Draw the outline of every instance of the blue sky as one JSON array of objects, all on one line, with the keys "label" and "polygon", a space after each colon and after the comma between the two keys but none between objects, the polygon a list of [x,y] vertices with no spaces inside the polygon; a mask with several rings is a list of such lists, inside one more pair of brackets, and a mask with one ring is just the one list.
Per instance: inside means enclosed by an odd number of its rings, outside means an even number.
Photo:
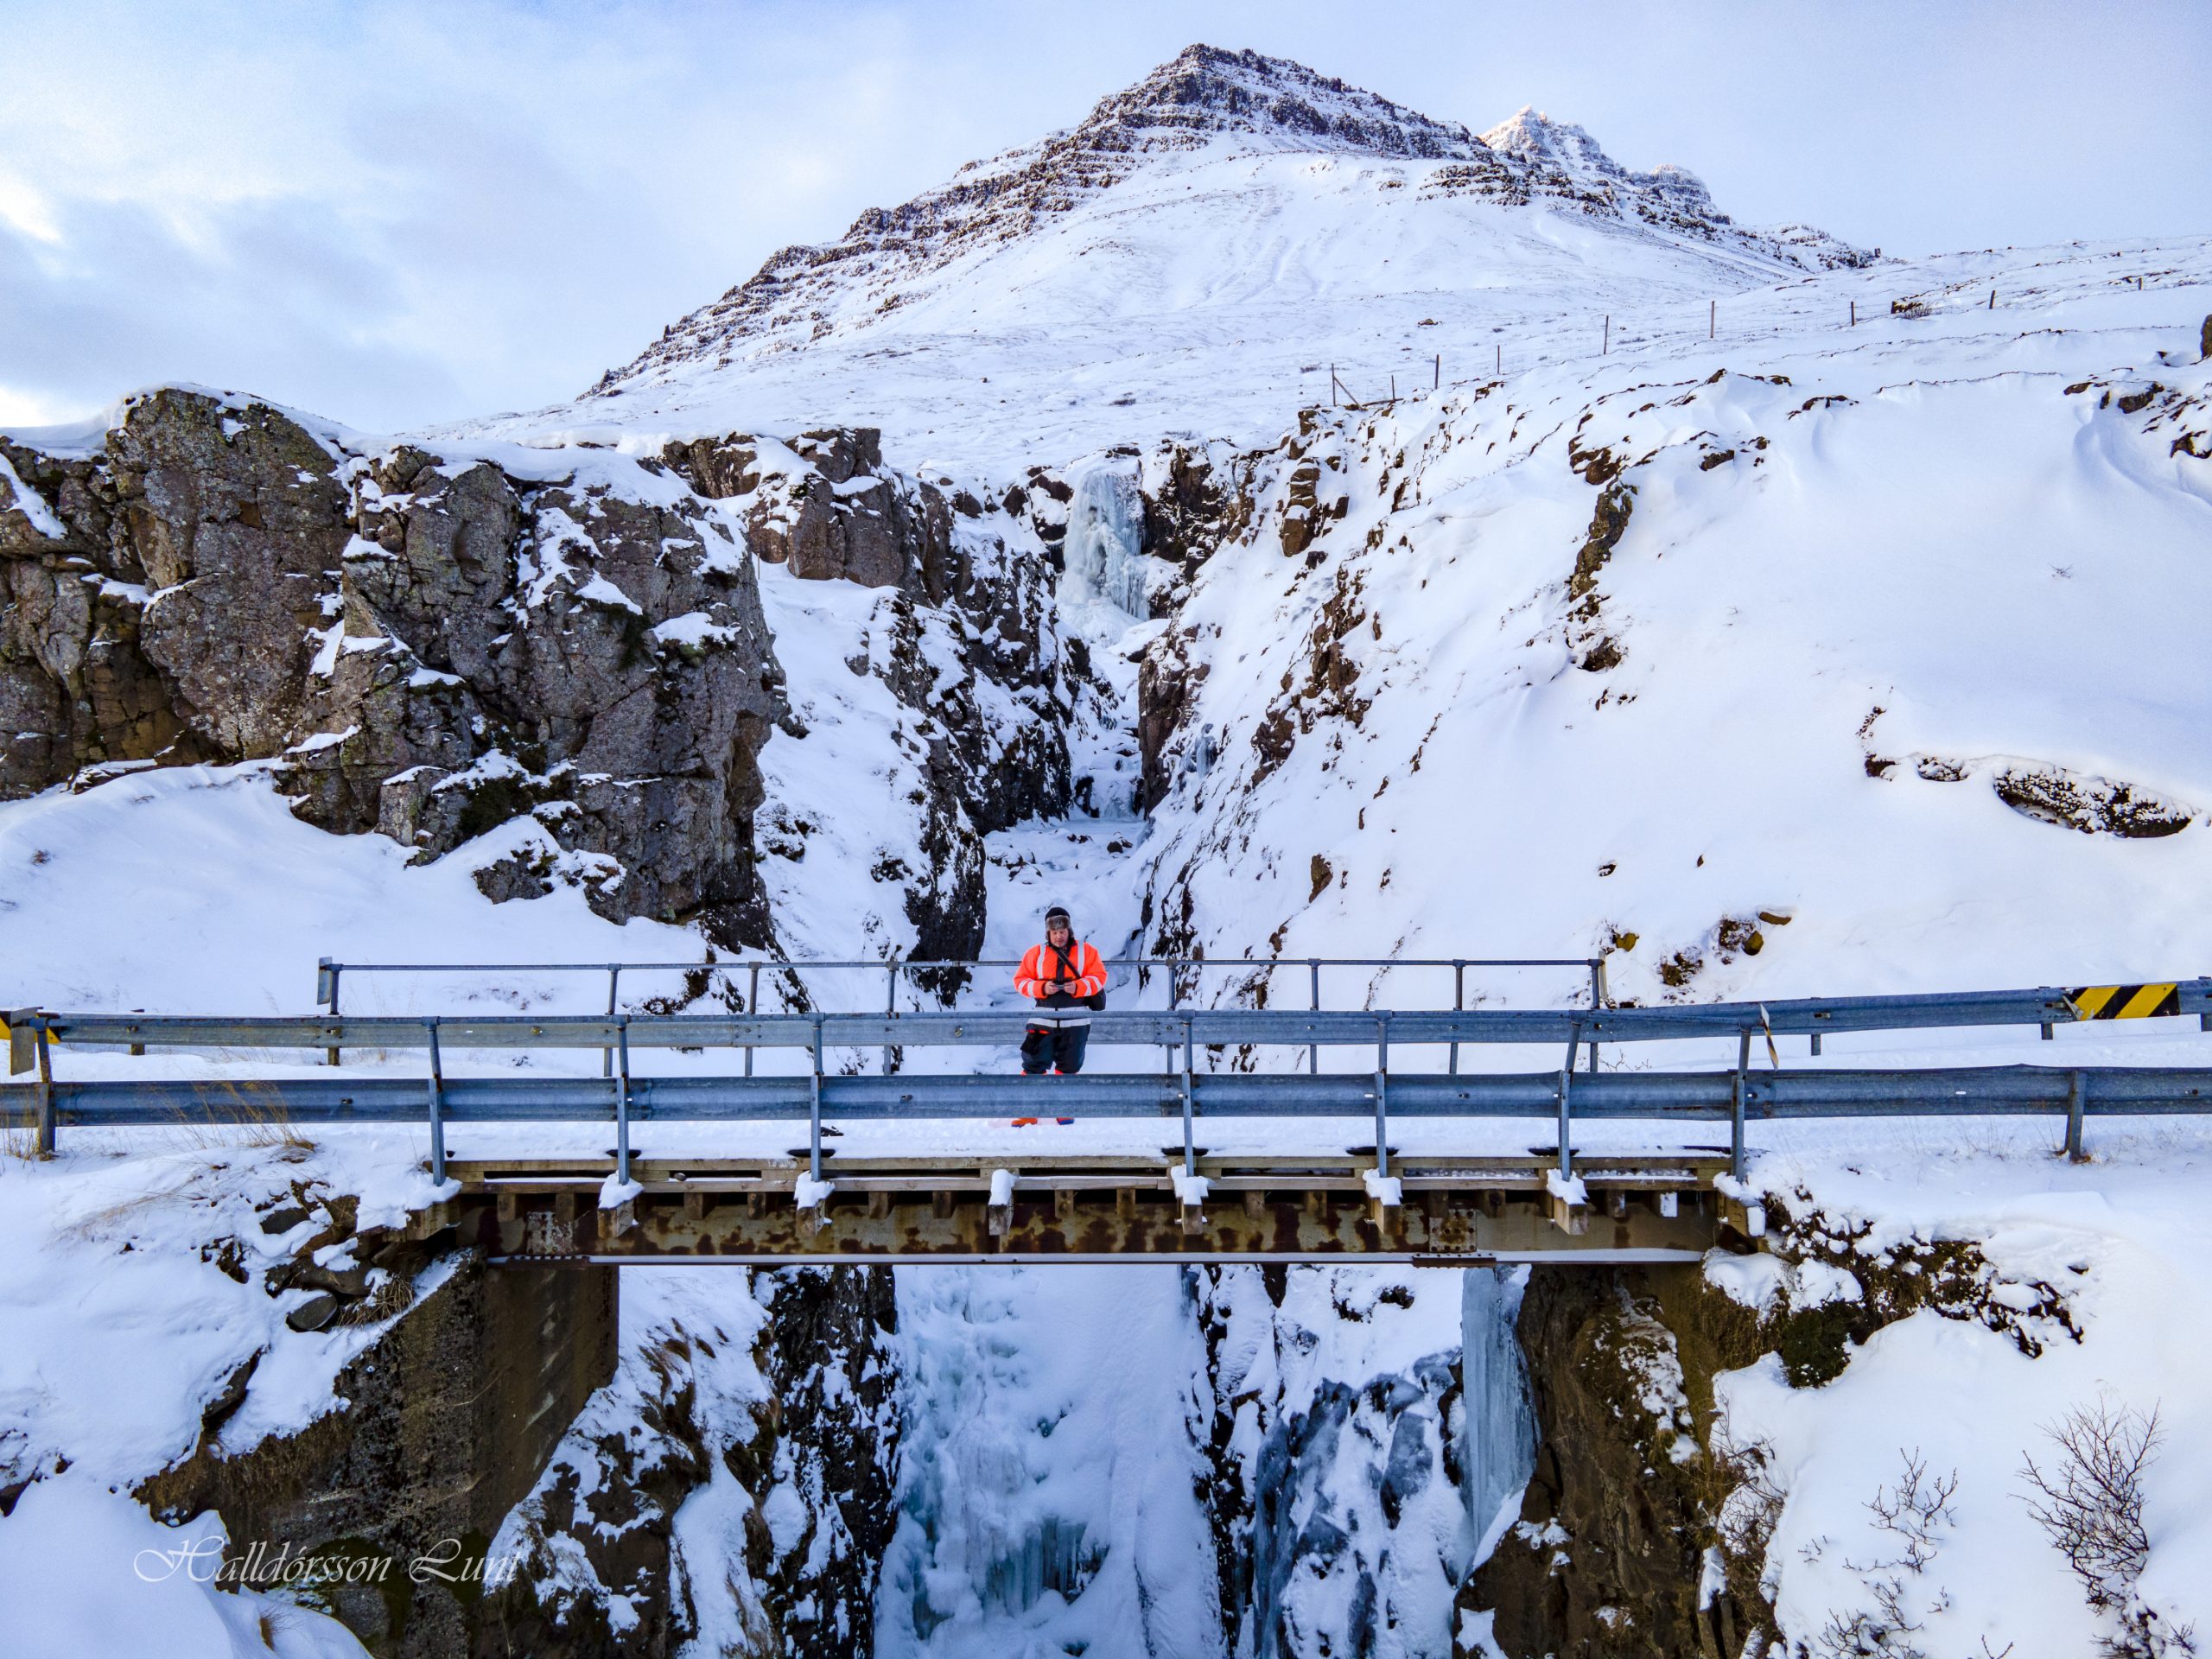
[{"label": "blue sky", "polygon": [[184,378],[243,388],[377,429],[562,399],[786,243],[832,238],[862,207],[900,201],[971,159],[1061,128],[1195,39],[1290,56],[1435,116],[1484,129],[1527,103],[1584,124],[1624,163],[1686,165],[1745,223],[1807,222],[1894,252],[2212,230],[2212,4],[1708,4],[1156,3],[731,4],[450,0],[428,4],[0,0],[0,421],[73,419],[149,381]]}]

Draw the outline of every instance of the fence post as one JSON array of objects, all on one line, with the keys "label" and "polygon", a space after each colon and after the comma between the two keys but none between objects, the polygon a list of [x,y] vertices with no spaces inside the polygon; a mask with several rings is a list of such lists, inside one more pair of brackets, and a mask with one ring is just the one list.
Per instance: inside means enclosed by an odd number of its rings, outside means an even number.
[{"label": "fence post", "polygon": [[1717,320],[1717,301],[1709,301],[1708,340],[1713,340],[1715,336],[1715,330]]},{"label": "fence post", "polygon": [[1434,363],[1434,372],[1433,382],[1433,390],[1440,388],[1440,352],[1435,355]]},{"label": "fence post", "polygon": [[1849,326],[1854,328],[1856,324],[1855,299],[1850,302]]},{"label": "fence post", "polygon": [[[747,1014],[756,1021],[760,1016],[759,993],[760,965],[757,961],[749,964],[749,978],[747,997]],[[754,1073],[754,1044],[747,1043],[745,1047],[744,1075],[749,1078]]]},{"label": "fence post", "polygon": [[1336,367],[1332,361],[1330,365],[1331,385],[1331,405],[1333,410],[1337,405],[1337,394],[1338,385]]},{"label": "fence post", "polygon": [[430,1172],[434,1183],[442,1185],[446,1179],[446,1151],[443,1121],[442,1058],[438,1020],[435,1015],[427,1020],[429,1071],[428,1084],[428,1112],[430,1144]]},{"label": "fence post", "polygon": [[1601,346],[1601,353],[1609,355],[1610,345],[1610,317],[1608,314],[1605,318],[1603,343]]},{"label": "fence post", "polygon": [[1377,1050],[1375,1078],[1375,1099],[1376,1172],[1378,1178],[1387,1178],[1389,1174],[1387,1103],[1388,1051],[1388,1016],[1378,1016],[1377,1020]]},{"label": "fence post", "polygon": [[1731,1174],[1733,1179],[1740,1183],[1745,1179],[1746,1158],[1745,1141],[1745,1109],[1746,1080],[1751,1039],[1750,1028],[1746,1027],[1739,1031],[1739,1051],[1732,1082],[1732,1102]]},{"label": "fence post", "polygon": [[[1319,959],[1309,957],[1308,962],[1311,984],[1310,1009],[1317,1014],[1319,1010]],[[1318,1075],[1318,1041],[1308,1044],[1309,1075]]]},{"label": "fence post", "polygon": [[1502,378],[1502,342],[1494,342],[1494,374]]},{"label": "fence post", "polygon": [[2066,1152],[2070,1162],[2080,1163],[2088,1161],[2083,1139],[2086,1080],[2082,1073],[2077,1071],[2069,1074],[2068,1122]]},{"label": "fence post", "polygon": [[42,1014],[38,1018],[35,1038],[37,1068],[35,1091],[36,1118],[36,1154],[41,1160],[55,1155],[58,1135],[57,1120],[54,1099],[48,1029]]}]

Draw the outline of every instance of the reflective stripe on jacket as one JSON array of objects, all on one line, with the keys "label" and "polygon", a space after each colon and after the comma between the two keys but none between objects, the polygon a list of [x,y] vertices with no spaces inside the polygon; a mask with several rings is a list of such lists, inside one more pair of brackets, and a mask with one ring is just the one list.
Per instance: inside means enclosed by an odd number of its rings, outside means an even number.
[{"label": "reflective stripe on jacket", "polygon": [[[1014,977],[1017,994],[1038,1001],[1041,1011],[1080,1008],[1084,999],[1103,993],[1108,982],[1104,965],[1096,948],[1086,942],[1072,941],[1065,952],[1044,943],[1029,948]],[[1046,993],[1045,985],[1054,981],[1073,981],[1073,990]]]}]

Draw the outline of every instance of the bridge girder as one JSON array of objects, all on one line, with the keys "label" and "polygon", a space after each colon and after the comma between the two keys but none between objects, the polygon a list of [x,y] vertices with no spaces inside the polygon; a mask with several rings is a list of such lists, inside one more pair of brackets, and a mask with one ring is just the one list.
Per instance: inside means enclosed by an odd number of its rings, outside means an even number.
[{"label": "bridge girder", "polygon": [[1396,1204],[1370,1195],[1370,1158],[1347,1157],[1204,1164],[1205,1200],[1185,1205],[1163,1165],[1077,1160],[1021,1171],[994,1194],[993,1169],[885,1160],[838,1166],[832,1192],[810,1205],[798,1203],[800,1166],[636,1166],[643,1191],[610,1209],[597,1201],[608,1170],[580,1164],[455,1164],[462,1193],[423,1217],[423,1230],[450,1228],[497,1261],[534,1267],[564,1262],[816,1264],[1130,1262],[1411,1262],[1442,1266],[1538,1260],[1601,1262],[1693,1260],[1719,1244],[1748,1249],[1758,1225],[1711,1186],[1719,1160],[1589,1159],[1581,1202],[1561,1198],[1547,1182],[1547,1160],[1487,1160],[1471,1166],[1402,1160]]}]

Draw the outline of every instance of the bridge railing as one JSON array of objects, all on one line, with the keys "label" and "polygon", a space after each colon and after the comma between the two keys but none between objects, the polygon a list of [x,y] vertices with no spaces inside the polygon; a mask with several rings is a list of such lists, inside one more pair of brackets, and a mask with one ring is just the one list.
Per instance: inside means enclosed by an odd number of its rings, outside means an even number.
[{"label": "bridge railing", "polygon": [[[607,976],[607,1015],[620,1013],[622,976],[677,975],[706,982],[745,980],[741,1007],[749,1014],[761,1012],[761,976],[798,989],[801,1002],[811,1000],[804,979],[810,973],[852,972],[884,975],[883,1013],[899,1014],[901,988],[956,995],[968,975],[980,969],[1012,972],[1021,965],[1019,958],[980,959],[959,963],[902,958],[799,961],[768,957],[679,963],[346,963],[324,957],[318,963],[315,1002],[337,1015],[346,974],[524,977],[540,974]],[[1140,957],[1106,960],[1109,994],[1135,983],[1141,990],[1155,970],[1165,972],[1169,1010],[1180,1008],[1187,980],[1192,995],[1206,973],[1255,975],[1301,970],[1306,975],[1309,1013],[1323,1009],[1323,970],[1345,969],[1451,970],[1453,1010],[1465,1008],[1469,970],[1567,969],[1589,976],[1589,1007],[1600,1009],[1608,1002],[1604,958],[1493,958],[1305,957],[1229,958]],[[1319,1071],[1318,1046],[1308,1046],[1308,1072]],[[613,1051],[603,1047],[602,1076],[613,1074]],[[334,1046],[327,1055],[332,1065],[340,1063],[340,1049]],[[752,1045],[746,1046],[747,1075],[752,1074]],[[1597,1071],[1597,1052],[1592,1045],[1589,1069]],[[787,1009],[793,1000],[787,988],[782,999]]]},{"label": "bridge railing", "polygon": [[[1573,1179],[1572,1121],[1578,1108],[1586,1117],[1726,1117],[1732,1127],[1732,1168],[1742,1176],[1747,1121],[1759,1118],[2064,1111],[2069,1154],[2081,1156],[2083,1118],[2090,1113],[2212,1111],[2212,1069],[1984,1067],[1867,1071],[1781,1070],[1777,1037],[1858,1032],[2035,1025],[2043,1028],[2116,1014],[2197,1017],[2200,1029],[2212,1029],[2212,978],[2144,986],[2028,989],[1626,1007],[1325,1011],[1231,1009],[1109,1010],[1091,1016],[1093,1034],[1106,1044],[1160,1046],[1163,1072],[1037,1080],[975,1076],[846,1076],[824,1068],[825,1049],[872,1046],[1001,1046],[1020,1040],[1025,1016],[1000,1011],[565,1016],[162,1016],[18,1011],[9,1017],[12,1071],[36,1071],[36,1081],[0,1092],[31,1095],[41,1152],[52,1151],[59,1124],[171,1122],[180,1112],[242,1108],[303,1122],[424,1122],[434,1178],[445,1179],[447,1122],[611,1118],[617,1134],[617,1183],[628,1183],[632,1123],[643,1119],[808,1120],[810,1179],[821,1182],[823,1117],[970,1119],[1052,1103],[1106,1116],[1180,1115],[1185,1173],[1196,1174],[1195,1122],[1201,1116],[1374,1116],[1377,1176],[1389,1178],[1390,1113],[1423,1116],[1558,1116],[1560,1179]],[[350,1047],[427,1052],[427,1077],[57,1083],[50,1058],[54,1042],[78,1046],[283,1051]],[[1738,1039],[1732,1071],[1574,1073],[1582,1046],[1717,1036]],[[607,1049],[613,1058],[607,1077],[446,1078],[442,1055],[452,1049]],[[1372,1075],[1201,1071],[1198,1051],[1373,1045]],[[637,1077],[632,1048],[743,1049],[749,1063],[742,1077]],[[1564,1045],[1557,1071],[1466,1075],[1455,1068],[1464,1044]],[[1391,1049],[1414,1045],[1448,1046],[1454,1065],[1444,1074],[1391,1075]],[[761,1047],[804,1050],[811,1066],[796,1076],[753,1077],[750,1053]],[[1752,1070],[1753,1043],[1764,1038],[1772,1070]]]}]

